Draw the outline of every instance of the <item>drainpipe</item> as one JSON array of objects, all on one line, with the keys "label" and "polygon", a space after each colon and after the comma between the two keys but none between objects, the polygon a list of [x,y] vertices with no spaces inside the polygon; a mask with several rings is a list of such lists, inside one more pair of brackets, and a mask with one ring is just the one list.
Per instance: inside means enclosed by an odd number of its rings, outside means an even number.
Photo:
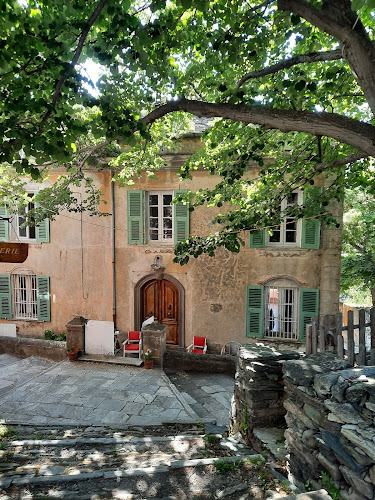
[{"label": "drainpipe", "polygon": [[115,269],[115,196],[114,189],[115,187],[113,179],[114,174],[113,170],[110,171],[111,177],[111,213],[112,211],[111,220],[111,233],[112,255],[112,298],[113,296],[112,302],[112,306],[113,322],[116,327],[116,292]]}]

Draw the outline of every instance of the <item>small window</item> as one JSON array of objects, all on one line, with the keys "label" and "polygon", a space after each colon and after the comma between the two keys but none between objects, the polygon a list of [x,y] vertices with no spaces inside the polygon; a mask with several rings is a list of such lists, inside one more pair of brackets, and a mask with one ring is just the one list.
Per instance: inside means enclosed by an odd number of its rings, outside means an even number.
[{"label": "small window", "polygon": [[149,241],[168,242],[173,242],[173,208],[171,203],[173,198],[173,192],[147,192],[147,219],[146,221],[148,229],[148,235]]},{"label": "small window", "polygon": [[298,340],[298,318],[299,302],[298,304],[299,289],[296,287],[265,286],[264,336],[269,338],[288,339]]},{"label": "small window", "polygon": [[25,220],[25,216],[30,210],[34,209],[35,205],[32,201],[34,194],[30,192],[28,195],[30,200],[26,206],[19,212],[16,218],[16,235],[19,240],[36,240],[36,230],[35,226],[24,226]]},{"label": "small window", "polygon": [[31,319],[38,320],[37,288],[37,280],[35,275],[18,275],[16,274],[12,276],[13,280],[13,289],[14,319]]},{"label": "small window", "polygon": [[[282,224],[278,228],[273,229],[272,234],[268,234],[268,243],[271,245],[295,245],[300,243],[300,222],[294,220],[294,218],[285,216],[282,220]],[[282,200],[280,207],[281,213],[284,213],[288,207],[291,207],[297,204],[302,204],[302,193],[299,191],[295,191],[286,199]]]}]

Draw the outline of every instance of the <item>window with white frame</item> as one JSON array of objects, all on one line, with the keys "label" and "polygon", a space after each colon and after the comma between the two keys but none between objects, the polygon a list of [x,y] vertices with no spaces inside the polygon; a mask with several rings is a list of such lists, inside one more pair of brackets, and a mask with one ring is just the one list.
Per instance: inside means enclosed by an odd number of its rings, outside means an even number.
[{"label": "window with white frame", "polygon": [[34,320],[38,319],[38,307],[37,298],[38,294],[37,287],[37,279],[36,275],[22,274],[12,274],[13,284],[13,296],[14,318],[17,319],[28,319],[26,320],[34,319]]},{"label": "window with white frame", "polygon": [[294,286],[274,286],[265,286],[264,315],[264,337],[272,338],[298,340],[298,322],[299,300],[299,288]]},{"label": "window with white frame", "polygon": [[[272,229],[272,234],[268,234],[268,245],[295,245],[300,243],[301,235],[301,224],[292,217],[288,216],[284,216],[281,221],[281,226]],[[293,206],[302,204],[302,191],[295,191],[287,198],[283,199],[280,206],[280,210],[282,214],[285,213],[288,208]]]},{"label": "window with white frame", "polygon": [[171,203],[173,198],[173,192],[147,192],[147,218],[146,222],[149,241],[168,242],[173,242],[173,208]]},{"label": "window with white frame", "polygon": [[32,200],[34,194],[29,192],[28,196],[30,200],[27,205],[20,210],[17,216],[16,221],[16,226],[15,230],[17,238],[20,240],[36,240],[36,226],[31,226],[25,225],[25,215],[31,210],[35,208],[35,206]]}]

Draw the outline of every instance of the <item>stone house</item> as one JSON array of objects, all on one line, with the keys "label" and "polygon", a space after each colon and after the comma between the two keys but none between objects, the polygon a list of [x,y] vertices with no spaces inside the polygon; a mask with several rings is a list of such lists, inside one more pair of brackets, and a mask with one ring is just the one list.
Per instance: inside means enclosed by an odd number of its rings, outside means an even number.
[{"label": "stone house", "polygon": [[[61,213],[53,222],[46,221],[37,228],[22,227],[22,213],[7,220],[5,206],[0,209],[0,241],[29,242],[29,256],[23,264],[0,263],[0,333],[10,324],[16,324],[20,336],[42,337],[45,329],[64,332],[66,323],[77,315],[96,320],[114,321],[117,328],[125,331],[139,329],[143,320],[152,315],[167,326],[167,341],[170,348],[184,348],[190,344],[194,335],[207,336],[210,352],[216,352],[228,341],[248,342],[261,341],[298,347],[304,339],[304,326],[312,315],[333,313],[338,310],[339,294],[341,229],[320,227],[319,221],[301,221],[289,226],[283,225],[270,236],[266,231],[253,232],[243,235],[248,244],[236,255],[220,249],[214,258],[203,255],[183,266],[173,262],[175,243],[185,239],[188,234],[204,235],[213,231],[208,225],[215,214],[215,209],[200,208],[190,212],[185,204],[171,205],[171,198],[182,191],[213,187],[217,180],[203,169],[195,171],[191,180],[181,182],[176,174],[178,168],[192,152],[201,146],[199,136],[193,134],[185,138],[180,151],[164,155],[170,165],[157,173],[157,180],[143,176],[125,189],[112,182],[110,171],[93,169],[89,172],[107,204],[102,207],[103,211],[111,213],[111,217],[90,217],[86,214]],[[303,202],[302,192],[295,191],[288,203]],[[257,168],[250,166],[248,176],[257,176]],[[38,187],[29,184],[30,196]]]}]

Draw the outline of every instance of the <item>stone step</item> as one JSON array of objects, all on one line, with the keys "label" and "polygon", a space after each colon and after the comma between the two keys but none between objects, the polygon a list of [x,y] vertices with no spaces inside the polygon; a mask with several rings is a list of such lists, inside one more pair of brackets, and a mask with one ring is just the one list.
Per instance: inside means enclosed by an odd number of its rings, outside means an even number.
[{"label": "stone step", "polygon": [[77,361],[92,362],[120,365],[136,366],[140,367],[143,363],[143,359],[137,358],[124,357],[116,356],[98,355],[90,354],[84,354],[77,359]]}]

